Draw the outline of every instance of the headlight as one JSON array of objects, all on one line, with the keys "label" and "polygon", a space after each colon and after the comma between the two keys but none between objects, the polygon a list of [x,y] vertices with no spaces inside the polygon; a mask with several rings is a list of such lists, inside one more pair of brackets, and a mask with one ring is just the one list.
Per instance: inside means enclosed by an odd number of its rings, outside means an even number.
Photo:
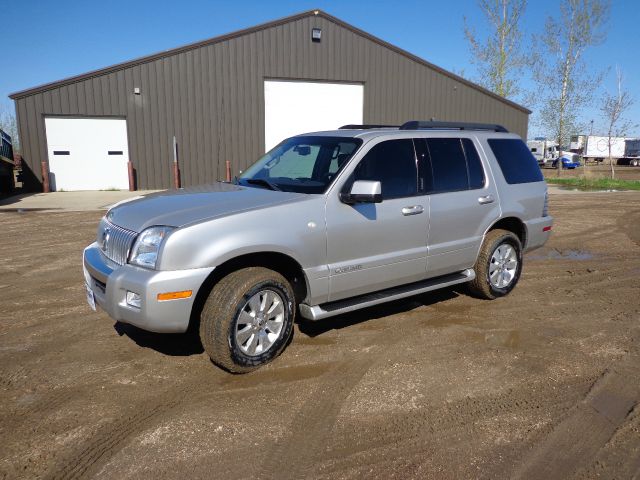
[{"label": "headlight", "polygon": [[157,226],[148,228],[139,234],[135,241],[132,249],[130,255],[129,263],[135,265],[151,269],[155,269],[158,253],[164,239],[174,228],[163,226]]}]

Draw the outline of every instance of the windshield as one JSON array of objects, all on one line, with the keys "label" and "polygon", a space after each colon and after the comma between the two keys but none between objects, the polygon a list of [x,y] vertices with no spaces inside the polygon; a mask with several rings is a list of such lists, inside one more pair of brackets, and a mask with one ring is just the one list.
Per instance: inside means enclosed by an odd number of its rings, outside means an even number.
[{"label": "windshield", "polygon": [[356,138],[344,137],[304,136],[287,139],[266,154],[244,172],[236,181],[241,185],[282,191],[304,193],[324,193],[336,175],[346,164],[361,144],[362,140]]}]

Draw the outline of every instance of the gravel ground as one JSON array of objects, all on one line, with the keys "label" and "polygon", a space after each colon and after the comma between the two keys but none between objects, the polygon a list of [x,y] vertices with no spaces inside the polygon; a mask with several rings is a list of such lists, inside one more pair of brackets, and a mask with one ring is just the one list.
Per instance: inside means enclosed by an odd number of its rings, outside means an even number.
[{"label": "gravel ground", "polygon": [[421,478],[638,478],[640,474],[640,241],[640,193],[552,195],[551,212],[556,218],[554,234],[545,248],[527,254],[521,283],[508,297],[494,301],[477,301],[452,288],[313,324],[299,323],[289,348],[273,364],[245,376],[232,376],[212,366],[195,337],[151,334],[112,321],[103,313],[92,313],[85,302],[80,257],[82,248],[92,241],[101,212],[0,212],[0,240],[3,247],[0,265],[0,478],[157,478]]}]

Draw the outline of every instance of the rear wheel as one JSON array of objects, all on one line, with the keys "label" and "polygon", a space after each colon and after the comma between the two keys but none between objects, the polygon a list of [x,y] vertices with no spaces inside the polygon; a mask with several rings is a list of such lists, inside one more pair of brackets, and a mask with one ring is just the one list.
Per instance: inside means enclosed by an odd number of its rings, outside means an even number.
[{"label": "rear wheel", "polygon": [[512,232],[500,229],[488,231],[483,242],[474,269],[477,277],[468,284],[469,292],[478,298],[493,299],[506,295],[517,285],[522,269],[522,245],[518,237]]},{"label": "rear wheel", "polygon": [[250,267],[231,273],[214,286],[204,306],[200,321],[200,338],[205,350],[215,364],[231,372],[244,373],[255,369],[271,361],[282,352],[291,337],[295,313],[294,294],[288,281],[277,272],[261,267]]}]

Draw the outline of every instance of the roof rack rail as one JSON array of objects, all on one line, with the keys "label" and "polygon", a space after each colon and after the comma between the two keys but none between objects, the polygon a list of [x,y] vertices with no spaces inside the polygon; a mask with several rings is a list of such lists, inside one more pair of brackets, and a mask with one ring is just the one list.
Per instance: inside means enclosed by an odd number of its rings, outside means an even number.
[{"label": "roof rack rail", "polygon": [[409,121],[400,126],[400,130],[440,129],[472,130],[482,130],[508,133],[507,129],[501,125],[495,124],[472,123],[462,122],[434,121],[417,121]]},{"label": "roof rack rail", "polygon": [[389,125],[369,124],[349,124],[339,127],[339,129],[366,129],[387,128],[399,128],[399,126],[397,125]]}]

